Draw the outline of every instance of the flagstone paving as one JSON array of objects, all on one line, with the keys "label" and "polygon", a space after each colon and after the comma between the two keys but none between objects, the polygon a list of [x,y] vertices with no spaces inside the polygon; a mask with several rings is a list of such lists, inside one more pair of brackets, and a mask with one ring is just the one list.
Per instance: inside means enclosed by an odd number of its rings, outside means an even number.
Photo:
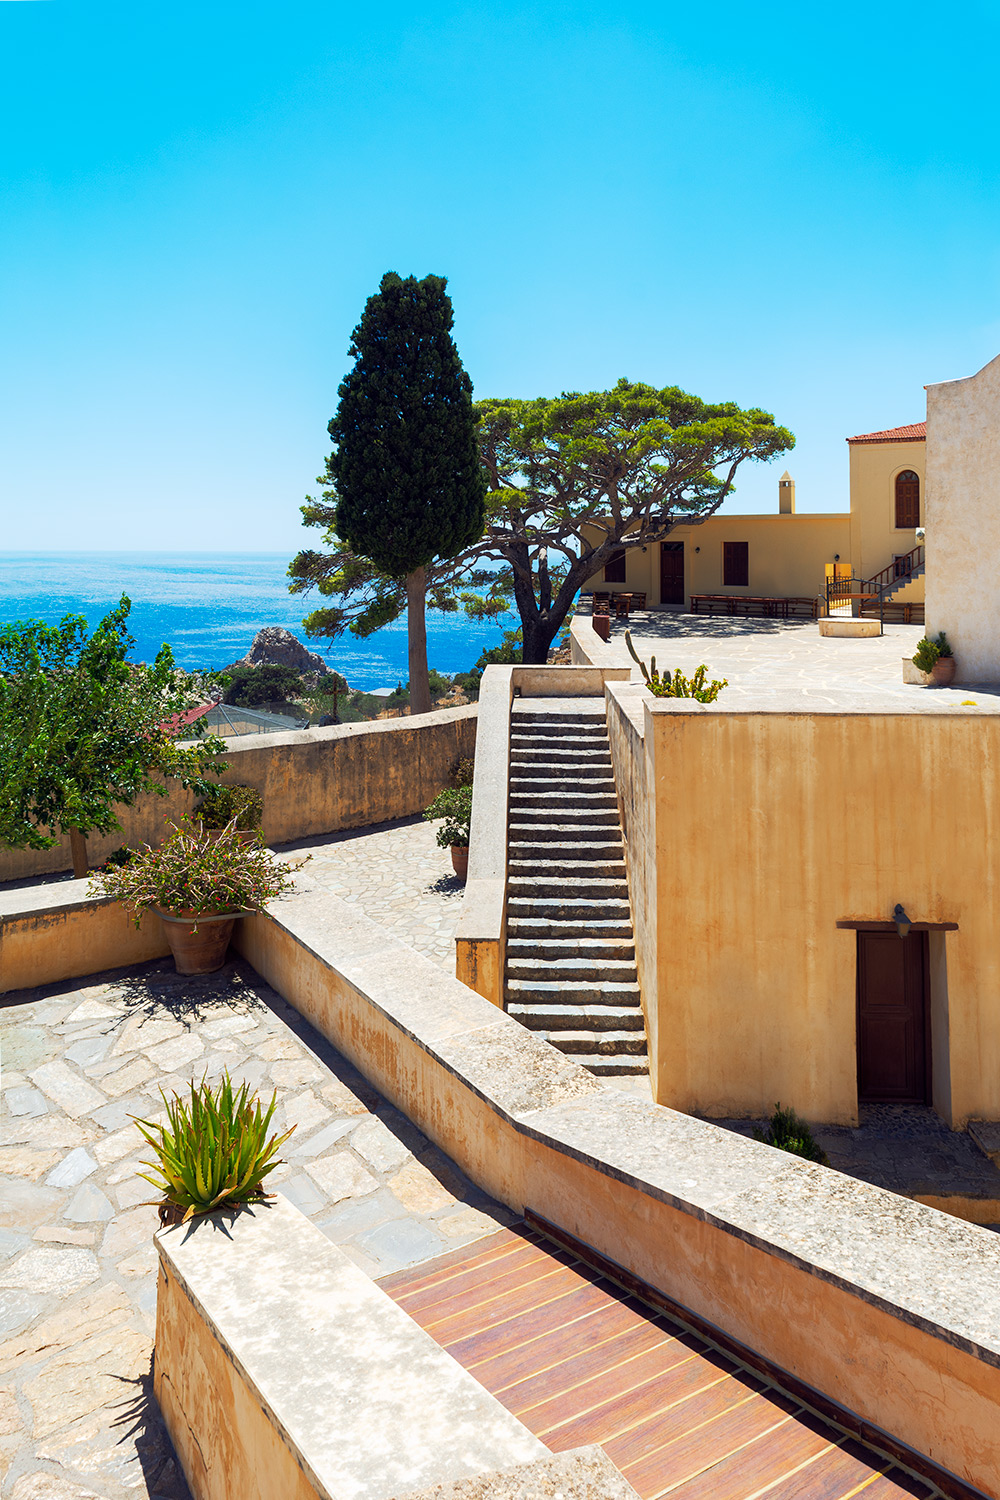
[{"label": "flagstone paving", "polygon": [[351,829],[275,847],[281,854],[295,858],[309,856],[308,872],[311,878],[341,900],[357,903],[367,915],[394,934],[401,941],[425,954],[453,976],[455,971],[454,941],[464,887],[454,873],[449,851],[436,845],[437,825],[416,817]]},{"label": "flagstone paving", "polygon": [[158,1500],[187,1500],[188,1494],[152,1395],[150,1369],[156,1297],[153,1189],[137,1175],[147,1151],[129,1115],[154,1116],[163,1109],[158,1090],[182,1088],[191,1077],[229,1075],[278,1100],[275,1126],[296,1128],[270,1181],[374,1277],[459,1247],[512,1222],[514,1216],[480,1191],[245,964],[234,963],[208,978],[183,978],[164,960],[131,970],[7,996],[0,1017],[2,1056],[0,1127],[0,1475],[1,1492],[12,1500],[111,1500],[142,1494]]}]

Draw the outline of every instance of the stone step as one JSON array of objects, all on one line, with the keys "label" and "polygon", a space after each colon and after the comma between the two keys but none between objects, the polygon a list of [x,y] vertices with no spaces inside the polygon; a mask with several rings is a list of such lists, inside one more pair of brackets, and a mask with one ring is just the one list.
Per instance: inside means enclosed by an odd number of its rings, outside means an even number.
[{"label": "stone step", "polygon": [[564,980],[568,982],[591,982],[595,984],[636,982],[637,976],[635,961],[582,956],[575,958],[509,958],[507,962],[507,975],[510,982],[517,981],[527,984]]},{"label": "stone step", "polygon": [[508,870],[508,911],[512,902],[521,899],[537,902],[589,904],[600,903],[606,900],[628,908],[627,883],[623,874],[613,878],[602,879],[578,877],[568,890],[564,879],[555,884],[547,878],[539,877],[536,865],[521,873]]},{"label": "stone step", "polygon": [[563,770],[582,768],[599,768],[607,775],[611,770],[611,759],[607,750],[587,751],[564,748],[543,748],[531,749],[524,747],[511,747],[510,765],[541,765],[556,766]]},{"label": "stone step", "polygon": [[526,706],[523,700],[515,700],[512,706],[511,723],[526,723],[542,727],[555,724],[581,725],[599,724],[605,733],[607,732],[607,720],[603,700],[596,700],[593,711],[561,711],[542,712],[534,710]]},{"label": "stone step", "polygon": [[622,919],[615,921],[604,918],[595,918],[592,922],[551,920],[511,917],[508,905],[507,937],[509,949],[512,942],[531,939],[534,945],[547,948],[554,941],[613,941],[617,939],[627,940],[634,947],[631,922],[627,914]]},{"label": "stone step", "polygon": [[508,1006],[508,1013],[530,1029],[555,1031],[564,1030],[575,1031],[585,1027],[593,1031],[636,1032],[644,1033],[644,1019],[641,1007],[542,1004],[530,1005],[514,1002]]},{"label": "stone step", "polygon": [[625,1031],[556,1031],[546,1034],[546,1040],[560,1051],[574,1055],[585,1054],[618,1057],[629,1056],[647,1058],[647,1044],[645,1034],[641,1032]]},{"label": "stone step", "polygon": [[610,762],[604,757],[591,763],[565,761],[559,762],[548,759],[531,760],[511,759],[509,773],[511,782],[518,780],[535,782],[558,781],[564,783],[567,789],[573,786],[575,778],[584,778],[589,782],[596,781],[608,784],[598,788],[603,791],[614,787],[614,779],[609,773]]},{"label": "stone step", "polygon": [[602,808],[574,805],[567,801],[559,805],[542,798],[531,798],[526,805],[521,805],[526,799],[519,795],[517,806],[512,799],[510,809],[510,827],[529,825],[553,825],[565,827],[589,826],[595,828],[611,828],[620,836],[619,816],[617,807],[613,805]]},{"label": "stone step", "polygon": [[576,1002],[593,1005],[637,1006],[641,1003],[637,983],[607,983],[596,985],[580,981],[531,981],[509,980],[505,987],[505,999],[532,1008],[534,1004],[568,1004]]},{"label": "stone step", "polygon": [[648,1058],[646,1054],[636,1055],[627,1054],[614,1056],[604,1056],[590,1052],[589,1054],[575,1054],[575,1061],[595,1075],[609,1077],[620,1076],[644,1076],[648,1074]]},{"label": "stone step", "polygon": [[581,845],[596,846],[606,849],[611,845],[618,849],[623,848],[620,827],[616,824],[599,824],[567,822],[522,823],[519,818],[508,825],[508,843],[511,854],[518,846],[540,842],[564,845]]},{"label": "stone step", "polygon": [[593,790],[590,782],[583,786],[555,788],[544,794],[534,781],[521,788],[510,787],[510,803],[533,809],[549,807],[553,810],[584,813],[589,811],[610,813],[617,818],[618,812],[617,796],[614,791]]},{"label": "stone step", "polygon": [[635,958],[634,942],[631,937],[620,939],[588,935],[578,937],[564,936],[549,938],[526,937],[512,934],[508,923],[507,951],[509,958],[531,960],[538,957],[555,960],[570,958],[591,959],[610,959],[634,965]]},{"label": "stone step", "polygon": [[626,882],[624,860],[605,857],[599,850],[583,856],[573,853],[575,846],[550,844],[537,846],[517,846],[516,854],[508,860],[508,878],[525,878],[552,887],[555,882],[563,886],[567,880],[594,881],[599,877]]},{"label": "stone step", "polygon": [[600,722],[584,724],[527,724],[516,719],[511,722],[510,738],[521,742],[532,743],[544,743],[569,741],[603,744],[609,743],[606,725]]},{"label": "stone step", "polygon": [[523,769],[510,768],[509,785],[511,794],[516,792],[553,797],[557,796],[586,798],[616,796],[616,789],[613,776],[596,774],[579,777],[570,774],[566,768],[541,767],[525,765]]}]

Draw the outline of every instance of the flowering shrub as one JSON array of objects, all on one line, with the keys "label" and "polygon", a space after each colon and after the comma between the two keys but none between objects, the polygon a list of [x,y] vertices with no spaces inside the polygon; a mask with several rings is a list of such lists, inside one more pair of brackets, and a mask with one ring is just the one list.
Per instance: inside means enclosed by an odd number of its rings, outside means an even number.
[{"label": "flowering shrub", "polygon": [[120,901],[134,916],[137,927],[144,909],[155,907],[174,915],[190,913],[203,916],[229,912],[258,911],[294,883],[285,865],[260,843],[244,843],[233,821],[211,838],[207,832],[196,831],[186,819],[181,826],[173,825],[173,834],[156,850],[147,846],[135,852],[127,864],[95,872],[91,880],[91,891]]}]

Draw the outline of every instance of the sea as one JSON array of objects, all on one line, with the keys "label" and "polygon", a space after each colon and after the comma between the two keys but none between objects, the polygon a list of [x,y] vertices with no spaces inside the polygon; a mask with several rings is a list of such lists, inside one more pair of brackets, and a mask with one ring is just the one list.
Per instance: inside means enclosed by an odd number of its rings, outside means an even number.
[{"label": "sea", "polygon": [[[136,642],[131,658],[150,662],[164,642],[170,644],[179,667],[218,670],[245,656],[257,630],[265,626],[283,626],[320,655],[354,687],[368,691],[394,687],[408,678],[406,616],[363,640],[347,633],[332,642],[309,639],[301,626],[304,615],[323,602],[318,593],[290,596],[287,587],[287,553],[62,552],[0,552],[0,625],[32,619],[55,625],[66,615],[83,615],[91,627],[126,594],[131,599],[130,632]],[[450,614],[427,610],[428,665],[447,675],[470,669],[483,650],[499,643],[504,631],[519,623],[513,614],[494,622],[473,622],[464,613]]]}]

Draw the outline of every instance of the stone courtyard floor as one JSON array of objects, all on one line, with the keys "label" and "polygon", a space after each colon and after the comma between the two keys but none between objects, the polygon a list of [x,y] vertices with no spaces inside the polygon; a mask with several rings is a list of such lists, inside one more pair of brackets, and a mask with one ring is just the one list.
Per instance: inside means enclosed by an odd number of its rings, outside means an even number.
[{"label": "stone courtyard floor", "polygon": [[374,1278],[461,1246],[512,1222],[515,1216],[482,1193],[255,973],[239,961],[206,978],[184,978],[162,959],[141,967],[3,997],[0,1122],[0,1470],[0,1492],[14,1500],[112,1500],[141,1494],[160,1500],[187,1500],[188,1493],[152,1397],[150,1368],[156,1292],[154,1189],[136,1175],[149,1152],[128,1116],[154,1117],[163,1110],[157,1089],[182,1089],[192,1077],[229,1075],[267,1096],[277,1091],[276,1128],[297,1127],[270,1181]]},{"label": "stone courtyard floor", "polygon": [[[679,668],[688,675],[704,661],[711,677],[728,679],[729,685],[718,701],[719,708],[764,707],[790,694],[806,694],[816,708],[873,705],[923,712],[945,708],[974,708],[991,713],[1000,712],[1000,687],[930,689],[902,683],[901,658],[911,657],[924,633],[924,626],[888,624],[882,637],[861,639],[820,637],[815,620],[788,621],[684,614],[663,608],[634,614],[629,626],[634,647],[646,665],[654,655],[659,670]],[[626,648],[624,623],[612,623],[610,643],[617,659],[640,675]]]}]

